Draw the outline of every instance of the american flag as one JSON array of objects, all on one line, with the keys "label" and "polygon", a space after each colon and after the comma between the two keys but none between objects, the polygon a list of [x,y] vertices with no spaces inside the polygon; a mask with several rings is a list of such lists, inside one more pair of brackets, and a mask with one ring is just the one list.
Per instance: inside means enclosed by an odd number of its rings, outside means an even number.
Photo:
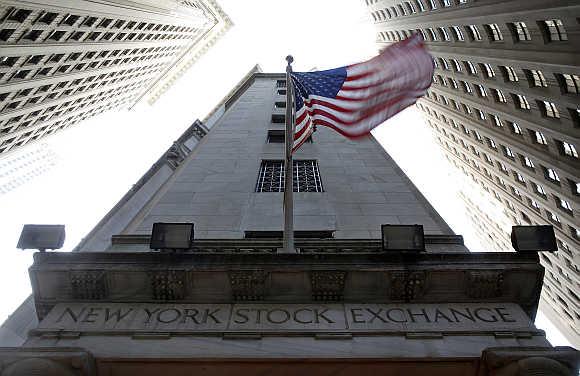
[{"label": "american flag", "polygon": [[294,86],[295,120],[293,151],[297,150],[313,132],[315,126],[327,126],[350,138],[360,137],[368,134],[375,127],[415,102],[424,95],[431,83],[434,69],[432,58],[425,49],[422,39],[417,33],[409,38],[389,46],[379,55],[365,62],[339,68],[314,72],[292,72],[291,77]]}]

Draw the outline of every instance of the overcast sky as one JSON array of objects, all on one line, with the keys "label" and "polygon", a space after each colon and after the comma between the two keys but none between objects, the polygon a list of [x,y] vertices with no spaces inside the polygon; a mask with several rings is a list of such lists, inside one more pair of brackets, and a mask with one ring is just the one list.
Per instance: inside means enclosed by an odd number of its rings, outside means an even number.
[{"label": "overcast sky", "polygon": [[[67,237],[63,251],[71,250],[114,205],[187,127],[197,118],[202,119],[256,63],[260,64],[265,72],[283,72],[285,67],[285,55],[294,55],[294,71],[333,68],[368,59],[376,53],[375,35],[361,0],[340,1],[340,7],[336,0],[294,0],[290,2],[279,0],[217,0],[236,25],[153,106],[142,103],[130,111],[109,112],[88,120],[47,140],[48,146],[58,154],[58,165],[34,181],[0,197],[0,246],[4,255],[0,267],[0,288],[3,299],[0,308],[1,323],[31,291],[27,270],[32,261],[32,252],[15,250],[23,223],[53,223],[66,225]],[[434,142],[417,109],[409,108],[375,130],[376,137],[454,230],[465,237],[466,244],[471,250],[482,251],[465,216],[456,191],[461,179],[449,166]],[[548,329],[552,344],[567,344],[561,336],[543,320],[536,322],[539,327]]]}]

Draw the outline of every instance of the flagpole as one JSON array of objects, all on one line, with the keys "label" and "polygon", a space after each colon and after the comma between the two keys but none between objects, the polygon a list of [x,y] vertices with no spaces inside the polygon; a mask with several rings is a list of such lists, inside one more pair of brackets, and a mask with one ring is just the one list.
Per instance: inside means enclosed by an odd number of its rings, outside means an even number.
[{"label": "flagpole", "polygon": [[292,94],[293,88],[291,77],[293,57],[289,54],[286,58],[287,63],[286,72],[286,113],[285,120],[286,124],[285,137],[285,174],[284,197],[284,226],[283,243],[284,253],[295,253],[294,241],[293,218],[293,166],[292,151],[294,130]]}]

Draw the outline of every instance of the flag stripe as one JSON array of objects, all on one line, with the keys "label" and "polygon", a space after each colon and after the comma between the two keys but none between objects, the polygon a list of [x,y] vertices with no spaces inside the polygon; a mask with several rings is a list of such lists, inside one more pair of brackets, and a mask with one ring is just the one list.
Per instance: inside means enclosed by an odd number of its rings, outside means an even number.
[{"label": "flag stripe", "polygon": [[411,37],[388,47],[379,55],[367,61],[349,66],[325,71],[300,73],[292,73],[292,81],[295,87],[295,105],[296,113],[293,151],[297,150],[313,132],[315,126],[327,126],[348,137],[360,137],[366,135],[375,127],[413,103],[424,94],[431,84],[434,69],[432,58],[426,51],[419,35],[415,34]]}]

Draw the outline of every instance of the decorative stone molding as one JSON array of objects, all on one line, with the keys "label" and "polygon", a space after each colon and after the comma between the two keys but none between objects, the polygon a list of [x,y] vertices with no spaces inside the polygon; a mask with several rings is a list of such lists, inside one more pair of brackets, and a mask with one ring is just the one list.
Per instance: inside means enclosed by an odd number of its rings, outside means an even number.
[{"label": "decorative stone molding", "polygon": [[418,298],[424,295],[426,282],[426,272],[422,271],[397,271],[390,273],[391,288],[390,293],[391,299],[402,300],[408,302]]},{"label": "decorative stone molding", "polygon": [[186,275],[184,271],[166,270],[164,271],[155,271],[150,273],[150,277],[153,299],[163,301],[180,300],[185,297],[185,293]]},{"label": "decorative stone molding", "polygon": [[268,275],[269,274],[261,270],[256,270],[252,271],[232,271],[228,272],[233,299],[237,301],[258,301],[264,299],[266,288],[266,280]]},{"label": "decorative stone molding", "polygon": [[108,296],[108,292],[105,275],[105,272],[100,270],[72,270],[69,274],[70,285],[71,287],[71,292],[73,299],[84,300],[98,300],[106,298]]},{"label": "decorative stone molding", "polygon": [[313,271],[309,273],[313,300],[318,301],[339,301],[343,300],[345,281],[347,272],[343,271]]},{"label": "decorative stone molding", "polygon": [[187,147],[180,142],[176,140],[166,153],[165,157],[168,164],[171,169],[175,170],[185,159],[190,151]]},{"label": "decorative stone molding", "polygon": [[466,278],[465,291],[467,295],[472,298],[494,298],[502,296],[504,276],[502,271],[468,271],[466,274]]},{"label": "decorative stone molding", "polygon": [[92,376],[96,375],[93,358],[89,353],[81,349],[77,349],[69,348],[65,349],[59,348],[0,348],[0,376]]},{"label": "decorative stone molding", "polygon": [[579,374],[580,358],[580,353],[576,350],[570,347],[543,348],[541,347],[507,347],[505,348],[489,348],[483,351],[478,376],[514,376],[527,375],[550,376],[574,376]]}]

